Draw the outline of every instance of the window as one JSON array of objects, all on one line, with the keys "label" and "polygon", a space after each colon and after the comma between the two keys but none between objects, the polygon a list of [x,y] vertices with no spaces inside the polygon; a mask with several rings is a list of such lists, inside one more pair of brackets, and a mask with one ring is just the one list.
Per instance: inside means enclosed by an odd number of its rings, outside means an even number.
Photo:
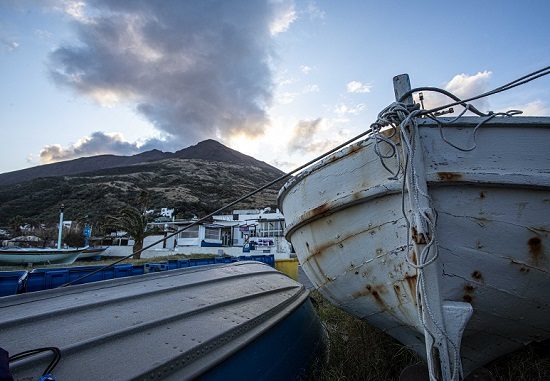
[{"label": "window", "polygon": [[181,232],[180,231],[179,238],[198,238],[199,234],[199,226],[197,225],[195,225]]},{"label": "window", "polygon": [[261,237],[274,237],[283,236],[284,222],[279,220],[277,221],[272,221],[260,222],[260,227],[258,236]]},{"label": "window", "polygon": [[206,228],[205,233],[205,238],[208,239],[212,239],[219,240],[220,238],[220,229],[218,228]]}]

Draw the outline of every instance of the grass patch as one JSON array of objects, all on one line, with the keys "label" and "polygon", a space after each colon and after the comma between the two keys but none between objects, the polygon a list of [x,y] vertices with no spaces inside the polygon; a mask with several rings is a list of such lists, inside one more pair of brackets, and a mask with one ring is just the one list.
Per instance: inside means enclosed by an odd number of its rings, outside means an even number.
[{"label": "grass patch", "polygon": [[[0,266],[0,271],[6,271],[23,270],[30,271],[35,268],[61,268],[81,266],[86,266],[101,265],[106,266],[120,259],[122,257],[111,257],[109,258],[103,258],[100,260],[76,261],[71,264],[57,264],[47,265],[49,264],[34,265],[31,267],[23,265],[24,266]],[[186,259],[192,259],[213,258],[217,255],[207,254],[178,254],[176,255],[171,255],[148,258],[142,258],[137,260],[130,258],[120,262],[121,264],[126,263],[139,264],[165,262],[169,260]]]},{"label": "grass patch", "polygon": [[497,381],[546,381],[550,380],[550,341],[540,343],[534,343],[520,350],[496,360],[486,366],[486,367],[492,374]]},{"label": "grass patch", "polygon": [[[165,262],[169,260],[188,259],[194,259],[213,258],[217,255],[207,254],[177,254],[175,255],[159,256],[147,258],[141,258],[138,260],[131,258],[125,260],[119,263],[128,263],[137,264],[154,263]],[[107,265],[121,258],[112,257],[94,261],[77,261],[70,265],[65,265],[65,267],[79,266],[96,265]]]},{"label": "grass patch", "polygon": [[[328,334],[329,355],[327,359],[320,359],[312,366],[313,370],[306,380],[310,381],[355,380],[398,380],[401,372],[406,367],[417,363],[421,361],[416,354],[380,330],[369,325],[365,322],[335,307],[317,291],[311,291],[312,301]],[[534,343],[522,349],[492,362],[484,367],[492,374],[495,381],[550,381],[550,341],[542,343]]]},{"label": "grass patch", "polygon": [[312,291],[311,296],[315,307],[327,331],[329,351],[326,361],[320,359],[313,367],[313,371],[308,379],[312,381],[347,380],[397,380],[402,369],[419,361],[416,354],[380,330],[375,328],[337,308],[321,296],[320,292]]}]

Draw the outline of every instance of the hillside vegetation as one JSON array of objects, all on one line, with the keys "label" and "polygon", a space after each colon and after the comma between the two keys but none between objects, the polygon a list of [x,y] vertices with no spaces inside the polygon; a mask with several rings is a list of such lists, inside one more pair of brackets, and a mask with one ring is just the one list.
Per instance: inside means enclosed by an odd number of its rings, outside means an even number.
[{"label": "hillside vegetation", "polygon": [[[143,192],[147,192],[149,201],[147,207],[151,209],[164,207],[175,208],[178,215],[187,218],[193,215],[202,216],[282,175],[281,171],[262,162],[232,150],[216,142],[209,141],[209,151],[195,149],[197,155],[204,157],[210,154],[212,159],[199,159],[174,157],[167,159],[99,170],[85,173],[61,176],[37,178],[15,184],[0,186],[0,226],[6,226],[14,216],[22,216],[24,222],[50,223],[56,221],[60,204],[65,204],[65,220],[79,220],[87,217],[88,221],[101,221],[107,214],[112,214],[127,205],[137,205],[137,199]],[[277,191],[282,184],[277,184],[232,209],[268,206],[275,206]],[[226,157],[219,153],[228,151],[232,154]]]}]

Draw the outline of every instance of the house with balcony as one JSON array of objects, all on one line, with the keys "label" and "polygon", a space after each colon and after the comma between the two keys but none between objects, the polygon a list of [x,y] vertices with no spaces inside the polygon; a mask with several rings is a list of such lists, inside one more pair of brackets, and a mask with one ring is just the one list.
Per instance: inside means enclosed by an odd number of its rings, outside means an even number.
[{"label": "house with balcony", "polygon": [[[243,251],[261,254],[269,253],[278,255],[284,258],[289,256],[292,250],[291,246],[284,238],[284,217],[279,210],[273,211],[269,208],[257,209],[233,210],[231,214],[213,216],[212,221],[199,223],[177,234],[167,246],[174,249],[174,251],[186,254],[215,254],[242,255]],[[155,226],[169,234],[197,221],[197,219],[179,220],[162,223],[151,223],[149,227]]]}]

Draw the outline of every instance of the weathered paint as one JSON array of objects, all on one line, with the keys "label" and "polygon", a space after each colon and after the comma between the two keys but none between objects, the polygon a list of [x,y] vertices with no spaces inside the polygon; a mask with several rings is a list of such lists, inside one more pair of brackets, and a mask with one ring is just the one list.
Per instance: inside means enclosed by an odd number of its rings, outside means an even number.
[{"label": "weathered paint", "polygon": [[[437,280],[442,302],[472,303],[474,311],[462,338],[463,366],[466,373],[531,341],[550,339],[550,295],[546,291],[550,285],[550,271],[546,248],[550,246],[550,156],[546,153],[550,142],[550,118],[494,118],[477,133],[477,148],[470,152],[459,151],[442,142],[437,126],[429,120],[419,121],[426,175],[432,206],[437,213],[437,234],[440,266]],[[373,149],[372,140],[355,144],[352,157],[347,159],[348,150],[337,153],[287,183],[280,193],[279,203],[287,222],[287,237],[291,240],[306,273],[325,295],[337,305],[383,329],[425,357],[417,311],[417,274],[406,258],[416,265],[418,252],[406,246],[407,232],[411,243],[422,244],[425,237],[412,230],[408,232],[401,213],[401,180],[390,180]],[[443,127],[446,138],[458,144],[471,142],[472,129],[480,120],[476,117],[465,117],[456,124]],[[398,164],[390,159],[384,162],[396,171]],[[405,210],[411,209],[406,198]],[[316,213],[323,204],[322,213]]]}]

